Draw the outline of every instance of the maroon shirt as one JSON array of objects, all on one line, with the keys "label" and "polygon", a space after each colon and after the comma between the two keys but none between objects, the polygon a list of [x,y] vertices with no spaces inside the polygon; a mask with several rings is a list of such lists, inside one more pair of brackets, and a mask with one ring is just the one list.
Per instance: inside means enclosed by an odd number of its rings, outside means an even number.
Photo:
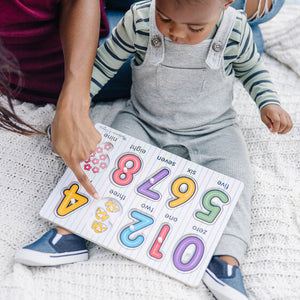
[{"label": "maroon shirt", "polygon": [[[8,49],[18,60],[22,74],[21,84],[19,78],[12,76],[10,81],[13,87],[20,83],[22,88],[16,97],[17,99],[28,102],[41,103],[45,102],[50,103],[56,103],[61,89],[64,77],[64,61],[58,26],[59,22],[59,10],[60,0],[0,0],[0,40],[6,49]],[[100,34],[102,37],[108,34],[109,29],[107,19],[104,12],[104,0],[100,0],[101,10],[101,23]]]}]

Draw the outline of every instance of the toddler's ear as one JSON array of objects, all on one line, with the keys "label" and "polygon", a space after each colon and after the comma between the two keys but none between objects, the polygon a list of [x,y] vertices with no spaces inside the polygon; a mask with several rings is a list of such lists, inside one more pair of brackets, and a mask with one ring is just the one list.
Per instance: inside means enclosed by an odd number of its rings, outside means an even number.
[{"label": "toddler's ear", "polygon": [[223,10],[226,10],[230,5],[234,3],[235,0],[227,0],[224,6]]}]

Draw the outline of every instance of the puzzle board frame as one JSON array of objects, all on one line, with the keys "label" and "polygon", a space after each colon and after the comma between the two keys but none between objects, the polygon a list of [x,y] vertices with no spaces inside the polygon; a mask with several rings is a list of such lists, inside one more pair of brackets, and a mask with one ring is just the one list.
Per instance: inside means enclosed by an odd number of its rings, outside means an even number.
[{"label": "puzzle board frame", "polygon": [[42,217],[82,237],[121,255],[163,273],[192,287],[198,286],[233,210],[243,189],[243,183],[237,180],[199,165],[101,124],[95,124],[103,139],[96,150],[82,166],[100,195],[100,201],[91,197],[78,182],[72,171],[68,168],[50,195],[40,213]]}]

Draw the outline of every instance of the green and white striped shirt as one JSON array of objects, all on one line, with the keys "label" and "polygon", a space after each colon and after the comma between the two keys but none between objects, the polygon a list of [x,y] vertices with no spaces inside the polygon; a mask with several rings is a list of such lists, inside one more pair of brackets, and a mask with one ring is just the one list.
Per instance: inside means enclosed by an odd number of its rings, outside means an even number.
[{"label": "green and white striped shirt", "polygon": [[[136,65],[140,65],[144,60],[147,50],[149,39],[149,16],[151,0],[136,2],[124,16],[117,26],[112,32],[112,36],[106,40],[104,44],[98,48],[93,70],[91,86],[91,97],[97,94],[100,90],[117,72],[126,60],[133,54],[133,60]],[[241,82],[252,98],[255,102],[259,109],[268,104],[279,104],[278,96],[271,81],[270,74],[266,69],[253,41],[252,32],[244,13],[241,11],[237,13],[235,23],[224,52],[224,64],[226,76],[233,73]],[[222,15],[216,25],[215,29],[209,38],[212,38],[218,27],[222,19]]]}]

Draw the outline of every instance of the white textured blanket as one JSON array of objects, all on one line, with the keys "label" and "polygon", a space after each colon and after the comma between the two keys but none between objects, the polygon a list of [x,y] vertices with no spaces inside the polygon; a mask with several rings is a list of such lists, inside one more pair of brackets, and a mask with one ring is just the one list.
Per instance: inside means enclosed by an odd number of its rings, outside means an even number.
[{"label": "white textured blanket", "polygon": [[[57,267],[31,268],[15,263],[13,259],[16,250],[38,238],[52,226],[38,216],[44,202],[64,171],[65,167],[62,161],[52,155],[49,143],[46,137],[23,137],[0,130],[0,229],[0,300],[31,300],[124,299],[214,299],[203,284],[195,290],[165,276],[90,243],[90,261]],[[300,163],[299,155],[300,141],[300,7],[286,6],[276,18],[262,27],[266,40],[266,52],[263,57],[277,87],[283,106],[291,115],[294,122],[294,129],[288,134],[283,136],[271,135],[261,121],[256,107],[241,85],[236,83],[234,104],[238,114],[239,121],[249,149],[255,180],[255,189],[252,204],[251,244],[241,268],[244,275],[246,289],[251,299],[280,299],[285,300],[300,299],[300,237],[299,233]],[[55,107],[51,105],[40,107],[15,101],[17,114],[40,128],[45,128],[53,118]],[[109,125],[117,112],[124,104],[123,100],[112,103],[104,103],[93,108],[91,113],[94,120]]]}]

